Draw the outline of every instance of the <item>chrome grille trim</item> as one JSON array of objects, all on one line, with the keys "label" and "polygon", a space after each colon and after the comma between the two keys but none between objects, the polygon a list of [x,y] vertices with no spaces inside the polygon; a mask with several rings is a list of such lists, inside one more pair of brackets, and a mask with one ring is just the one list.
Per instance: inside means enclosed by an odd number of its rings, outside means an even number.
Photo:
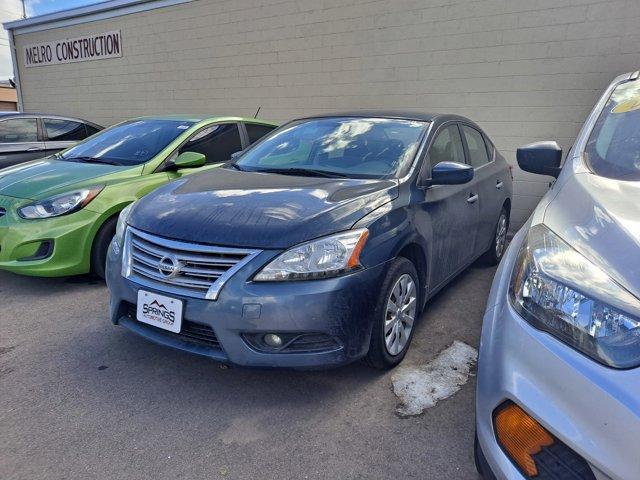
[{"label": "chrome grille trim", "polygon": [[[191,243],[168,239],[149,234],[128,226],[125,236],[123,252],[122,275],[138,284],[191,297],[216,300],[223,286],[236,272],[259,254],[261,250],[222,247]],[[167,258],[177,261],[180,265],[179,273],[169,277],[160,271],[160,262]]]}]

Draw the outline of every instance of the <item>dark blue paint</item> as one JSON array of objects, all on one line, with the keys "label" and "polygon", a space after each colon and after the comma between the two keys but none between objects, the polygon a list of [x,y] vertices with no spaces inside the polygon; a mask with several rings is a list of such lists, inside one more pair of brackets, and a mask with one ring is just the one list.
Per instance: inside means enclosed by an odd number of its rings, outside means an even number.
[{"label": "dark blue paint", "polygon": [[[367,352],[381,287],[391,259],[410,250],[418,258],[423,303],[489,248],[501,209],[511,199],[512,183],[506,160],[496,150],[491,163],[474,170],[473,178],[465,184],[434,185],[426,151],[440,128],[454,122],[477,126],[461,116],[429,116],[432,124],[413,169],[406,178],[386,180],[334,179],[239,171],[228,168],[221,168],[188,177],[164,186],[141,200],[132,211],[129,224],[143,231],[179,240],[227,246],[259,248],[265,250],[231,278],[215,302],[185,297],[185,319],[211,325],[223,346],[223,352],[209,353],[183,342],[177,343],[125,319],[123,324],[150,339],[181,349],[242,365],[305,367],[339,365],[361,358]],[[307,240],[361,226],[369,229],[369,238],[361,256],[363,269],[342,277],[321,280],[274,283],[255,283],[250,280],[258,270],[285,249]],[[254,351],[241,339],[241,332],[325,332],[338,339],[344,347],[332,352],[296,354],[267,354]],[[108,261],[108,283],[111,290],[111,312],[113,323],[121,323],[124,302],[135,302],[138,286],[120,276],[120,259],[111,252]],[[259,318],[246,318],[241,314],[246,304],[262,306]],[[467,169],[458,165],[457,170],[469,173]]]}]

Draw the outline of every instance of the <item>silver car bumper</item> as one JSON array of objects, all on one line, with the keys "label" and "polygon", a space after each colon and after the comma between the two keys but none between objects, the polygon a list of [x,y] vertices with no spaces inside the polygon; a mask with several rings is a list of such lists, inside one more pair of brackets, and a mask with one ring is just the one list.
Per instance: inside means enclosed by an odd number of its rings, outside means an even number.
[{"label": "silver car bumper", "polygon": [[631,480],[640,478],[640,457],[638,450],[640,435],[640,369],[616,370],[599,365],[553,337],[532,327],[515,312],[507,298],[510,278],[516,256],[526,233],[524,228],[515,237],[496,274],[484,318],[479,359],[476,408],[478,442],[496,479],[525,479],[496,441],[493,425],[493,411],[506,401],[513,401],[587,462],[597,479]]}]

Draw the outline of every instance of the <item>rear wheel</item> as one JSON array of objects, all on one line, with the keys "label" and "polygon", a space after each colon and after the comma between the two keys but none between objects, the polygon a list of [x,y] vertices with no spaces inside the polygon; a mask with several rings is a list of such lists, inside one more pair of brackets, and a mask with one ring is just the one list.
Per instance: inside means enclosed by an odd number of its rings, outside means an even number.
[{"label": "rear wheel", "polygon": [[367,364],[375,368],[384,369],[392,368],[401,362],[406,354],[413,336],[415,323],[418,312],[420,285],[415,267],[410,261],[404,258],[396,258],[392,263],[388,271],[382,286],[375,313],[375,317],[369,350],[365,360]]},{"label": "rear wheel", "polygon": [[494,236],[491,245],[482,257],[485,262],[490,265],[497,265],[502,258],[506,249],[507,239],[507,234],[509,226],[509,214],[505,206],[503,207],[500,214],[494,233]]},{"label": "rear wheel", "polygon": [[91,272],[103,279],[105,278],[105,274],[106,260],[109,246],[112,240],[115,235],[118,218],[117,215],[107,220],[101,227],[95,237],[92,248],[91,257]]}]

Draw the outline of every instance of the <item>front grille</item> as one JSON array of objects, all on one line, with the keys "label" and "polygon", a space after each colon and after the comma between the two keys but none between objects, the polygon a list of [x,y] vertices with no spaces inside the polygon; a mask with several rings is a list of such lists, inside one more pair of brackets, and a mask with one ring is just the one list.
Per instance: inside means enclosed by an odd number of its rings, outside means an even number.
[{"label": "front grille", "polygon": [[[193,322],[183,319],[180,333],[175,333],[144,323],[145,327],[161,333],[173,338],[178,338],[182,340],[219,349],[221,349],[220,344],[213,330],[210,326]],[[137,307],[133,304],[128,304],[127,316],[133,320],[137,321]]]},{"label": "front grille", "polygon": [[128,228],[125,240],[124,253],[124,262],[125,276],[137,283],[187,296],[212,300],[216,300],[223,285],[232,275],[260,252],[255,250],[220,247],[172,240],[148,234],[133,228]]}]

